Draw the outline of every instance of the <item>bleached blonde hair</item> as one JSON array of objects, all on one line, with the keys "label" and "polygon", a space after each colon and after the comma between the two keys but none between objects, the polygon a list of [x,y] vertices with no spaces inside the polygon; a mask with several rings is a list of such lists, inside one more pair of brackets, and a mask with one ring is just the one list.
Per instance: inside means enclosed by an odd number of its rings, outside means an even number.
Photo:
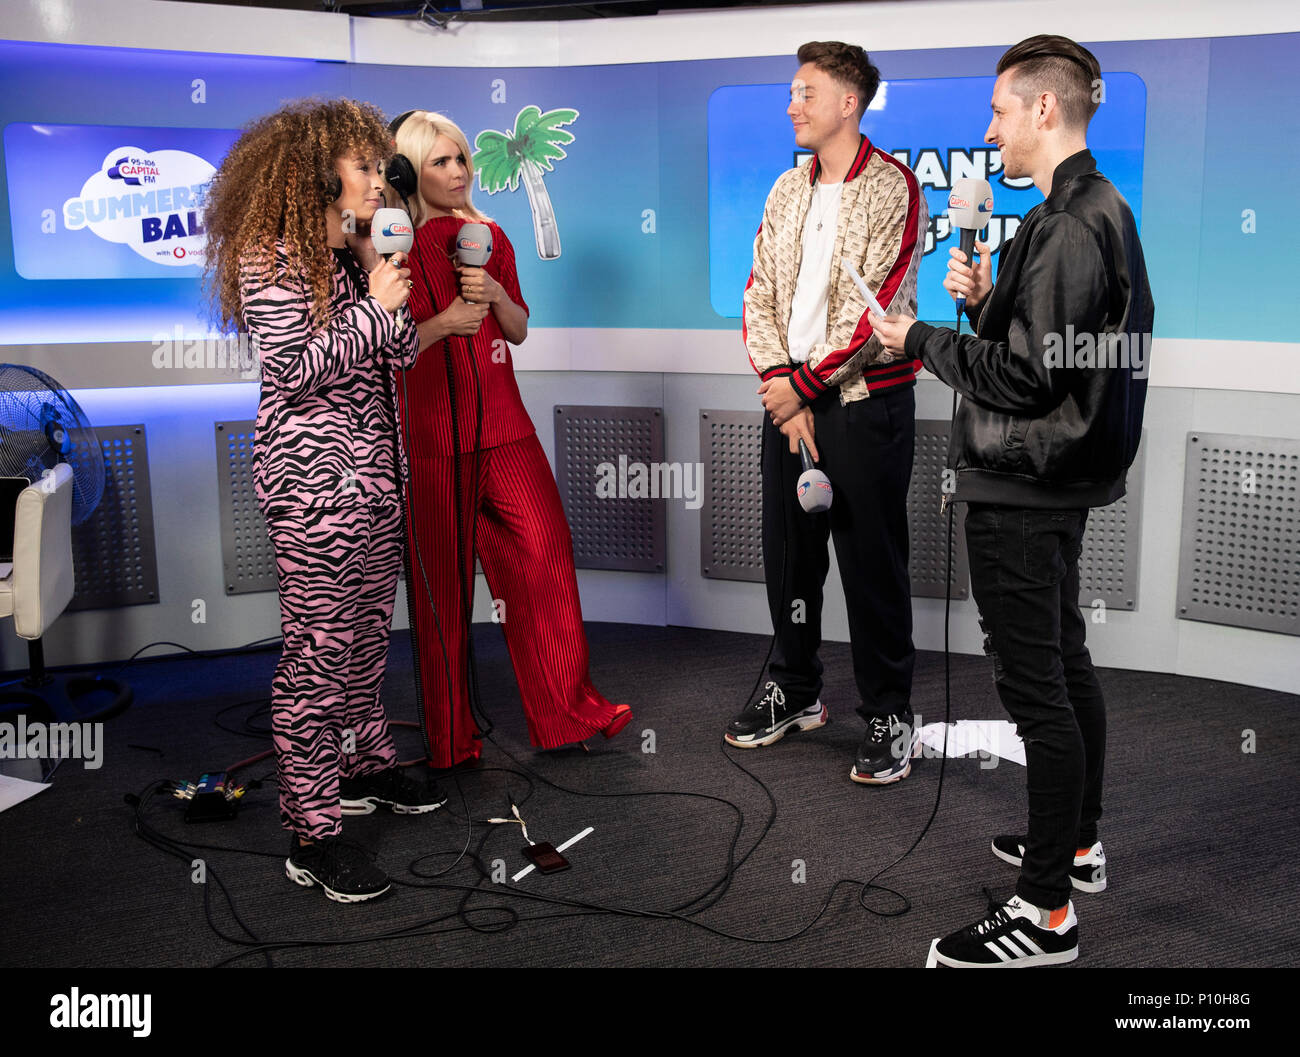
[{"label": "bleached blonde hair", "polygon": [[472,152],[464,132],[450,119],[441,113],[415,109],[399,126],[395,139],[397,152],[405,156],[415,170],[417,177],[417,192],[409,204],[413,225],[418,228],[428,217],[428,208],[418,189],[418,179],[425,161],[431,153],[439,136],[448,136],[465,156],[468,176],[465,208],[454,211],[455,215],[474,221],[487,222],[490,218],[478,210],[472,202],[474,175]]}]

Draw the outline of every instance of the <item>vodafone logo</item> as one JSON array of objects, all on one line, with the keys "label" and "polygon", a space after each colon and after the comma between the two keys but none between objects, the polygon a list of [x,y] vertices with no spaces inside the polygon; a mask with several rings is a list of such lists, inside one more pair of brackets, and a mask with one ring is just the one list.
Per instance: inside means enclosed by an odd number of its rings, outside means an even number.
[{"label": "vodafone logo", "polygon": [[178,246],[173,249],[173,255],[178,259],[186,257],[186,251],[184,247]]}]

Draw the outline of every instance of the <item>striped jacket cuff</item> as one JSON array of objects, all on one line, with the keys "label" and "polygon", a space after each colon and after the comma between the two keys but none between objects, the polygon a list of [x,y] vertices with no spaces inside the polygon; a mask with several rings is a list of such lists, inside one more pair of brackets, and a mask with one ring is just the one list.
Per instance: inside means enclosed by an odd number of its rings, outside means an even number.
[{"label": "striped jacket cuff", "polygon": [[806,403],[811,403],[829,388],[817,375],[809,363],[805,363],[790,375],[791,385]]},{"label": "striped jacket cuff", "polygon": [[867,386],[869,392],[890,388],[915,382],[917,373],[924,366],[919,358],[900,362],[895,362],[868,368],[863,372],[863,379]]}]

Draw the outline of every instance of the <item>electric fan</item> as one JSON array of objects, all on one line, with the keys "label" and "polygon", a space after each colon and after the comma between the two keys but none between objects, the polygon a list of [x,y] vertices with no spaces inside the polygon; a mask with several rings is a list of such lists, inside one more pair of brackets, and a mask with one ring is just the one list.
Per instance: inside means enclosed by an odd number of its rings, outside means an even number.
[{"label": "electric fan", "polygon": [[[86,522],[100,503],[105,489],[105,462],[101,444],[77,403],[59,383],[36,368],[0,363],[0,477],[19,478],[43,488],[37,503],[19,507],[28,513],[19,519],[11,509],[0,513],[14,519],[14,568],[0,582],[1,613],[14,614],[17,633],[28,641],[29,672],[19,685],[0,690],[0,714],[28,711],[48,715],[61,722],[99,721],[130,705],[133,695],[127,684],[94,676],[52,676],[45,669],[42,634],[61,612],[76,588],[71,561],[71,527]],[[34,511],[40,513],[39,531],[27,532]],[[31,500],[30,487],[22,495]]]}]

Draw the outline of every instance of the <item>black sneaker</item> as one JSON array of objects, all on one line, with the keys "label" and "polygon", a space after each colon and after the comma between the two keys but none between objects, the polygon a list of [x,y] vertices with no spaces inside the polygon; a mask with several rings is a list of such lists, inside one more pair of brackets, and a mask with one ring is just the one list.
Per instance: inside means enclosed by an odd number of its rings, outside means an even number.
[{"label": "black sneaker", "polygon": [[357,815],[373,813],[380,805],[398,814],[419,814],[433,811],[444,804],[448,798],[434,781],[422,784],[406,776],[399,767],[394,766],[385,770],[351,778],[340,778],[340,796],[341,810],[344,815]]},{"label": "black sneaker", "polygon": [[375,864],[373,855],[362,846],[338,836],[319,840],[304,847],[294,835],[290,854],[285,864],[289,879],[305,887],[321,886],[329,899],[344,903],[353,903],[372,899],[388,891],[391,886],[387,875]]},{"label": "black sneaker", "polygon": [[787,700],[786,694],[776,682],[768,681],[765,687],[765,694],[760,700],[748,704],[738,717],[729,724],[724,736],[727,743],[740,748],[753,748],[772,744],[781,739],[791,729],[805,731],[820,728],[828,722],[828,711],[819,700],[801,710]]},{"label": "black sneaker", "polygon": [[919,732],[915,727],[914,716],[910,710],[900,715],[891,715],[885,718],[873,717],[868,723],[867,731],[858,749],[856,762],[850,773],[851,781],[866,784],[888,784],[902,780],[910,774],[911,761],[919,752]]},{"label": "black sneaker", "polygon": [[[1096,893],[1103,891],[1107,886],[1106,861],[1101,842],[1097,841],[1083,855],[1075,854],[1070,872],[1072,887],[1083,892]],[[994,838],[991,844],[992,853],[1000,859],[1018,867],[1022,864],[1027,838],[1023,836],[1003,835]]]},{"label": "black sneaker", "polygon": [[964,968],[999,967],[1023,967],[1063,963],[1078,957],[1078,936],[1077,919],[1072,902],[1068,904],[1062,922],[1053,929],[1039,923],[1041,911],[1015,896],[1005,904],[991,909],[988,917],[946,937],[932,941],[926,967],[946,966]]}]

